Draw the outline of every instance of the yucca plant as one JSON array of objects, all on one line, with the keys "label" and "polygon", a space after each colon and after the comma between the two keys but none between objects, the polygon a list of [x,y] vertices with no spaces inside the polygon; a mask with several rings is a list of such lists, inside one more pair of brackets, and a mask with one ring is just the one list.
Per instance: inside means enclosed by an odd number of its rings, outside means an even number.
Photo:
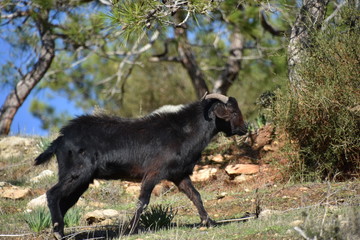
[{"label": "yucca plant", "polygon": [[51,218],[50,213],[47,208],[43,207],[41,207],[34,209],[32,212],[28,213],[26,213],[24,217],[26,222],[31,230],[35,232],[39,232],[51,226]]},{"label": "yucca plant", "polygon": [[155,205],[141,215],[140,220],[140,224],[146,229],[153,230],[157,230],[165,228],[169,228],[171,226],[171,222],[175,216],[177,212],[172,209],[171,207],[159,205]]}]

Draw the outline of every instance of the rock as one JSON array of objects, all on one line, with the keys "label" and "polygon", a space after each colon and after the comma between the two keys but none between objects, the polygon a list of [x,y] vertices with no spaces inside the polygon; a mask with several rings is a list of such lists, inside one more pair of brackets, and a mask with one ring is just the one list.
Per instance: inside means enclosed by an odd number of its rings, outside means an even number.
[{"label": "rock", "polygon": [[138,196],[140,193],[141,186],[139,185],[131,185],[125,188],[125,192],[131,195],[133,195]]},{"label": "rock", "polygon": [[30,188],[26,188],[14,186],[10,184],[6,184],[2,187],[0,187],[0,197],[12,199],[22,199],[29,195],[31,193]]},{"label": "rock", "polygon": [[193,182],[199,182],[206,181],[214,177],[216,174],[218,170],[217,168],[205,168],[203,169],[195,170],[191,176],[192,177],[190,177]]},{"label": "rock", "polygon": [[107,225],[111,224],[116,220],[118,219],[120,215],[118,211],[113,209],[105,209],[101,210],[97,210],[90,212],[86,213],[84,216],[84,218],[89,225],[96,223],[103,225]]},{"label": "rock", "polygon": [[37,140],[34,139],[15,136],[12,136],[0,139],[0,157],[5,158],[15,157],[19,157],[25,154],[29,154],[33,152],[37,148],[36,146]]},{"label": "rock", "polygon": [[50,170],[45,170],[41,172],[38,176],[34,177],[31,180],[30,178],[30,182],[35,183],[39,182],[42,179],[46,177],[49,177],[54,175],[54,172]]},{"label": "rock", "polygon": [[160,196],[160,195],[165,193],[169,191],[173,185],[174,184],[168,181],[162,181],[160,184],[156,185],[152,192],[153,195],[156,196]]},{"label": "rock", "polygon": [[273,151],[274,150],[272,146],[270,145],[265,145],[263,148],[264,151]]},{"label": "rock", "polygon": [[259,172],[259,165],[251,164],[236,164],[234,165],[228,165],[225,169],[226,173],[231,176],[234,175],[238,175],[245,174],[249,175],[254,174]]},{"label": "rock", "polygon": [[27,212],[29,212],[33,210],[38,207],[47,207],[47,199],[46,194],[44,194],[40,196],[31,200],[32,201],[28,202],[27,207]]},{"label": "rock", "polygon": [[213,161],[218,163],[222,163],[224,161],[224,157],[220,154],[218,154],[214,156],[210,159]]},{"label": "rock", "polygon": [[233,180],[234,182],[241,183],[249,180],[253,178],[253,176],[244,174],[240,174],[242,175],[236,176]]},{"label": "rock", "polygon": [[275,210],[265,209],[261,211],[259,215],[259,218],[267,218],[273,215],[279,214],[282,212]]},{"label": "rock", "polygon": [[91,188],[92,188],[96,189],[100,187],[101,185],[99,181],[95,179],[94,181],[93,179],[93,183],[88,186]]},{"label": "rock", "polygon": [[[47,200],[46,193],[35,198],[28,202],[26,212],[30,212],[38,207],[47,207]],[[76,206],[84,206],[85,204],[85,200],[82,198],[80,198],[76,204]]]},{"label": "rock", "polygon": [[290,226],[295,227],[300,225],[304,223],[304,221],[302,220],[294,220],[296,221],[292,221],[290,224]]}]

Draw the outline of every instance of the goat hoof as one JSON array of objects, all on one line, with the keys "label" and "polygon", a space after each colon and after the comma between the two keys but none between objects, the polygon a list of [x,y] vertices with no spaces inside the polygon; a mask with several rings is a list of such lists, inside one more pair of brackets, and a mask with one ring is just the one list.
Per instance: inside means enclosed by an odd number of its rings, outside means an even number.
[{"label": "goat hoof", "polygon": [[59,240],[63,239],[62,235],[58,232],[55,232],[53,233],[54,239]]},{"label": "goat hoof", "polygon": [[199,225],[202,227],[212,227],[217,225],[216,221],[213,220],[209,218],[207,219],[202,221]]}]

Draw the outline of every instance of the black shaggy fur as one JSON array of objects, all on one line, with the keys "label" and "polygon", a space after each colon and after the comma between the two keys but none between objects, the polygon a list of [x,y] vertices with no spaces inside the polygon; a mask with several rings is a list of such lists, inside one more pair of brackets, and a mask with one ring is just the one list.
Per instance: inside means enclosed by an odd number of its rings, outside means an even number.
[{"label": "black shaggy fur", "polygon": [[236,134],[242,135],[246,133],[246,125],[243,120],[238,104],[234,98],[230,98],[226,104],[214,99],[205,99],[185,106],[177,112],[154,113],[140,119],[127,119],[103,115],[85,115],[74,119],[60,131],[60,136],[41,154],[35,160],[36,165],[47,162],[55,154],[58,162],[59,176],[59,182],[47,192],[48,204],[51,214],[55,238],[59,238],[63,236],[64,223],[63,218],[68,209],[74,205],[86,190],[93,179],[123,179],[142,182],[138,206],[129,226],[129,231],[133,232],[137,226],[141,212],[148,205],[151,193],[156,184],[165,179],[174,182],[181,191],[185,193],[198,209],[202,224],[208,225],[214,223],[209,217],[203,206],[200,195],[191,183],[190,176],[196,163],[200,159],[201,153],[215,135],[220,131],[230,136]]}]

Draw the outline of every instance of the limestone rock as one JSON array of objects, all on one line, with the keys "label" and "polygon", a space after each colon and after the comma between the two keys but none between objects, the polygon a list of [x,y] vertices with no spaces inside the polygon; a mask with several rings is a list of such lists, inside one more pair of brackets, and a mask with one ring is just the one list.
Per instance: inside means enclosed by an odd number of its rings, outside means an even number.
[{"label": "limestone rock", "polygon": [[233,180],[234,182],[241,183],[249,180],[253,178],[253,176],[244,174],[243,174],[236,176]]},{"label": "limestone rock", "polygon": [[281,214],[281,211],[268,209],[265,209],[261,211],[259,215],[259,218],[267,218],[273,215],[280,214]]},{"label": "limestone rock", "polygon": [[222,163],[224,161],[224,157],[220,154],[218,154],[211,157],[213,158],[209,159],[217,163]]},{"label": "limestone rock", "polygon": [[38,207],[47,207],[47,199],[46,194],[44,194],[40,196],[31,200],[32,201],[28,202],[27,207],[27,211],[29,212],[33,210]]},{"label": "limestone rock", "polygon": [[244,174],[249,175],[258,173],[260,168],[259,165],[251,164],[236,164],[234,165],[228,165],[225,169],[226,173],[231,176],[234,175],[239,175]]},{"label": "limestone rock", "polygon": [[[47,198],[46,193],[35,198],[28,202],[26,211],[29,212],[30,212],[38,207],[47,207]],[[84,206],[85,204],[85,200],[82,198],[80,198],[76,204],[76,206]]]},{"label": "limestone rock", "polygon": [[119,218],[120,215],[118,211],[113,209],[105,209],[101,210],[96,210],[85,214],[84,217],[86,221],[89,225],[96,223],[97,224],[103,225],[107,225],[112,224],[115,220]]},{"label": "limestone rock", "polygon": [[14,186],[10,184],[5,184],[4,186],[0,187],[0,197],[12,199],[22,199],[26,197],[31,193],[30,188],[26,188]]},{"label": "limestone rock", "polygon": [[127,186],[125,189],[126,193],[129,193],[127,194],[138,196],[140,194],[141,186],[139,185],[129,185],[131,186]]},{"label": "limestone rock", "polygon": [[203,169],[195,170],[192,175],[191,178],[192,181],[195,182],[199,182],[206,181],[214,177],[218,170],[217,168],[205,168]]}]

